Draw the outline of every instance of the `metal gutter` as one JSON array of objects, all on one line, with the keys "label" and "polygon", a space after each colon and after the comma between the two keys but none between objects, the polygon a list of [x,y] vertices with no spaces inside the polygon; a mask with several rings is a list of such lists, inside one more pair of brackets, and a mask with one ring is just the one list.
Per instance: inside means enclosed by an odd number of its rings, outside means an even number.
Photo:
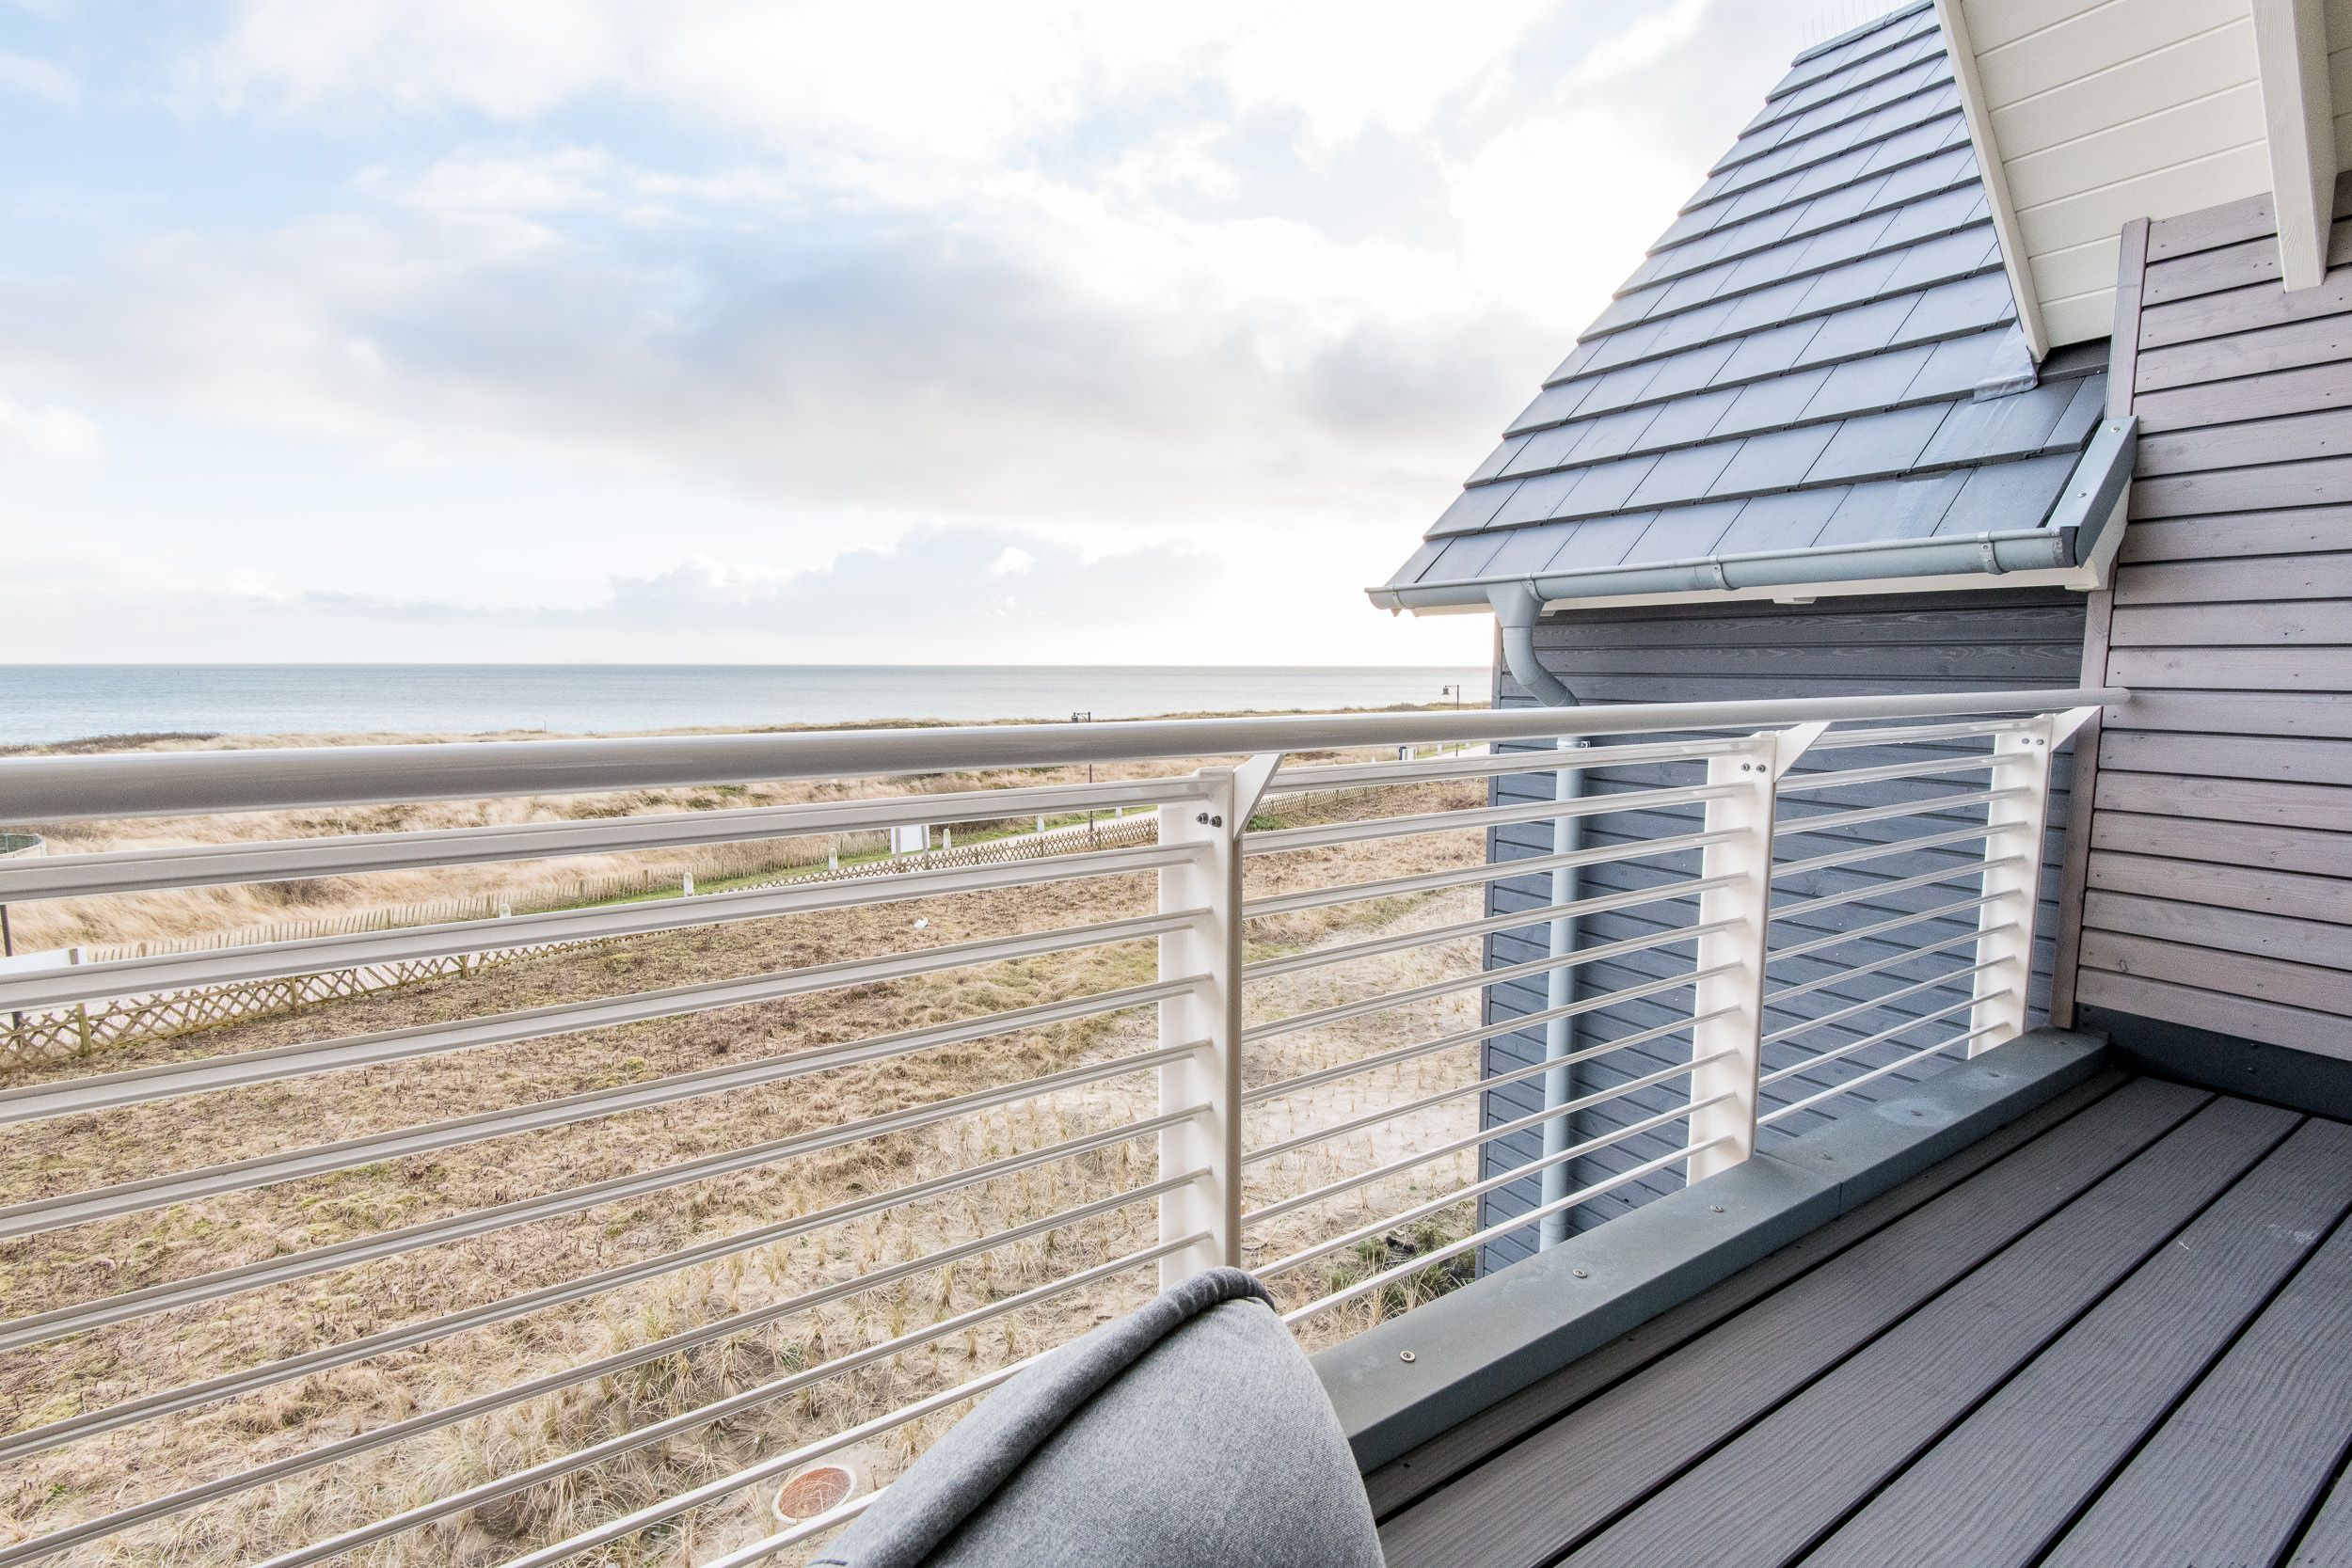
[{"label": "metal gutter", "polygon": [[2136,455],[2137,420],[2106,420],[2097,428],[2050,515],[2035,528],[1955,536],[1878,541],[1825,547],[1808,546],[1504,578],[1468,578],[1367,589],[1375,604],[1396,611],[1497,602],[1503,594],[1531,594],[1541,603],[1664,595],[1692,595],[1849,581],[1942,576],[1991,576],[2077,568],[2096,559],[2103,532],[2121,523],[2120,505]]}]

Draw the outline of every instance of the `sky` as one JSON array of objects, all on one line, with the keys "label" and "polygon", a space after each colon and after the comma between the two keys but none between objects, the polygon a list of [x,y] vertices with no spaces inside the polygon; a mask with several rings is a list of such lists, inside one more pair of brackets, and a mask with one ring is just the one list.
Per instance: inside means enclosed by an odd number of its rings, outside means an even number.
[{"label": "sky", "polygon": [[9,659],[56,661],[1485,662],[1486,617],[1391,618],[1361,593],[1390,574],[1747,120],[1794,53],[1879,9],[1849,0],[1190,0],[1175,6],[1049,0],[235,0],[218,5],[0,0],[0,559]]}]

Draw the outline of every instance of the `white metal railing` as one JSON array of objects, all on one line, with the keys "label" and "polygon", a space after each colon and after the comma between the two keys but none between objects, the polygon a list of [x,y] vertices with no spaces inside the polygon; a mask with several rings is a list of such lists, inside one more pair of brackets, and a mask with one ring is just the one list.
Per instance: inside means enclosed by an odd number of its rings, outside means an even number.
[{"label": "white metal railing", "polygon": [[[1204,1266],[1250,1266],[1310,1337],[1327,1338],[1459,1276],[1447,1268],[1614,1192],[1724,1170],[1837,1098],[2025,1027],[2054,750],[2112,690],[921,731],[0,760],[0,820],[14,825],[1010,768],[1128,765],[1102,781],[62,854],[0,864],[0,906],[74,909],[232,887],[1143,806],[1157,813],[1152,842],[1009,861],[181,952],[0,975],[0,1015],[38,1015],[117,998],[543,943],[570,979],[724,954],[731,970],[599,994],[469,999],[461,980],[411,1018],[315,1007],[250,1039],[230,1030],[0,1075],[0,1123],[24,1128],[0,1167],[0,1361],[21,1390],[0,1444],[26,1535],[0,1561],[135,1561],[196,1514],[237,1555],[289,1568],[374,1546],[437,1561],[450,1528],[527,1497],[557,1497],[510,1561],[551,1564],[660,1527],[679,1560],[753,1562],[810,1534],[756,1526],[749,1491],[818,1457],[925,1430],[1087,1322]],[[537,1449],[482,1434],[668,1368],[668,1393]],[[324,1409],[224,1465],[235,1415],[292,1400]],[[324,1413],[355,1368],[409,1370],[375,1419]],[[755,1268],[759,1289],[664,1315],[646,1293]],[[796,1338],[701,1386],[691,1370],[791,1324]],[[552,1237],[564,1266],[502,1267],[523,1237]],[[580,1308],[637,1314],[580,1354]],[[311,1224],[309,1206],[356,1192],[367,1223]],[[674,1218],[610,1261],[602,1240],[651,1214]],[[954,988],[991,974],[1023,980],[979,1007]],[[474,1161],[448,1202],[428,1178],[441,1160]],[[391,1299],[340,1327],[339,1289]],[[135,1480],[87,1484],[139,1444]],[[562,1176],[502,1196],[500,1179],[545,1167]],[[1563,816],[1609,831],[1551,848]],[[1398,745],[1483,748],[1399,761]],[[866,1160],[830,1184],[815,1160]]]}]

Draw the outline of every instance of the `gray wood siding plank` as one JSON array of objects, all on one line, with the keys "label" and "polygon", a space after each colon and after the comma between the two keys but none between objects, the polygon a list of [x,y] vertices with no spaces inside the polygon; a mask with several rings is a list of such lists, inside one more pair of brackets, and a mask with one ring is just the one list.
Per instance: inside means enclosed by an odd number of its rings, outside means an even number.
[{"label": "gray wood siding plank", "polygon": [[2352,1060],[2352,1048],[2343,1018],[2248,997],[2231,995],[2085,968],[2078,980],[2080,997],[2085,1003],[2343,1060]]},{"label": "gray wood siding plank", "polygon": [[2149,308],[2138,316],[2138,341],[2143,351],[2327,317],[2352,310],[2352,277],[2335,277],[2293,294],[2263,282]]},{"label": "gray wood siding plank", "polygon": [[2286,1549],[2332,1480],[2352,1431],[2352,1379],[2343,1374],[2352,1356],[2352,1227],[2340,1226],[2045,1559],[2046,1568],[2106,1568],[2153,1563],[2269,1563]]},{"label": "gray wood siding plank", "polygon": [[2135,477],[2128,512],[2134,520],[2185,516],[2202,516],[2342,503],[2352,491],[2352,457],[2320,455],[2308,451],[2296,460],[2157,477]]},{"label": "gray wood siding plank", "polygon": [[2128,730],[2179,732],[2199,736],[2256,736],[2284,738],[2352,738],[2352,704],[2330,692],[2185,691],[2163,689],[2135,689],[2133,700],[2116,710],[2104,726],[2106,735]]},{"label": "gray wood siding plank", "polygon": [[2266,239],[2256,239],[2176,259],[2156,259],[2152,242],[2152,259],[2142,287],[2141,296],[2148,308],[2251,285],[2275,282],[2280,277],[2277,245]]},{"label": "gray wood siding plank", "polygon": [[1547,1563],[1691,1462],[1795,1391],[2170,1132],[2210,1098],[2183,1086],[2138,1080],[1813,1270],[1661,1361],[1588,1401],[1383,1527],[1382,1540],[1391,1568],[1474,1562],[1493,1568],[1531,1568]]},{"label": "gray wood siding plank", "polygon": [[2311,598],[2341,599],[2352,594],[2352,552],[2286,556],[2267,555],[2255,559],[2133,565],[2118,569],[2114,592],[2118,610],[2136,605],[2191,604]]},{"label": "gray wood siding plank", "polygon": [[[2135,458],[2134,478],[2140,483],[2153,477],[2203,472],[2337,455],[2352,451],[2352,412],[2331,411],[2251,423],[2193,429],[2147,437],[2139,442]],[[2343,286],[2352,292],[2352,278]]]},{"label": "gray wood siding plank", "polygon": [[2135,386],[2141,392],[2262,374],[2276,371],[2352,358],[2352,318],[2341,314],[2307,316],[2296,321],[2170,346],[2155,347],[2143,342],[2137,358]]},{"label": "gray wood siding plank", "polygon": [[2352,1128],[2313,1120],[2294,1136],[1995,1395],[1804,1560],[1806,1568],[2026,1568],[2136,1446],[2352,1206]]},{"label": "gray wood siding plank", "polygon": [[2301,1119],[2293,1113],[2240,1100],[2217,1101],[1754,1425],[1565,1560],[1567,1568],[1651,1568],[1652,1564],[1738,1561],[1749,1568],[1777,1568],[1795,1560],[2191,1221],[2292,1132]]},{"label": "gray wood siding plank", "polygon": [[2207,424],[2295,415],[2352,405],[2352,360],[2276,372],[2231,382],[2216,383],[2137,394],[2135,409],[2146,432],[2158,433]]},{"label": "gray wood siding plank", "polygon": [[2110,646],[2120,649],[2171,649],[2240,645],[2352,644],[2352,601],[2321,599],[2263,603],[2197,604],[2131,607],[2116,612],[2110,633]]},{"label": "gray wood siding plank", "polygon": [[2352,507],[2326,506],[2270,513],[2137,522],[2127,528],[2117,557],[2124,567],[2169,562],[2207,561],[2269,555],[2352,550]]},{"label": "gray wood siding plank", "polygon": [[2093,858],[2089,882],[2091,889],[2157,897],[2191,897],[2207,905],[2297,919],[2352,925],[2352,884],[2333,879],[2236,866],[2192,866],[2167,859],[2108,852]]},{"label": "gray wood siding plank", "polygon": [[2096,848],[2225,865],[2240,865],[2318,876],[2352,878],[2352,835],[2291,827],[2222,821],[2195,822],[2181,817],[2138,815],[2107,808],[2097,814],[2093,840]]},{"label": "gray wood siding plank", "polygon": [[2141,733],[2109,729],[2100,736],[2100,765],[2105,769],[2254,783],[2276,782],[2318,786],[2352,785],[2352,744],[2330,740]]},{"label": "gray wood siding plank", "polygon": [[1566,1410],[1675,1349],[1813,1267],[1873,1234],[2010,1153],[2066,1122],[2110,1093],[2123,1081],[2114,1069],[2107,1069],[1887,1192],[1816,1229],[1702,1293],[1631,1330],[1620,1338],[1494,1404],[1364,1478],[1375,1514],[1384,1520]]},{"label": "gray wood siding plank", "polygon": [[2246,823],[2275,828],[2316,828],[2324,832],[2352,832],[2352,791],[2337,785],[2298,785],[2249,778],[2172,778],[2162,773],[2111,773],[2098,781],[2098,808],[2102,811],[2134,811],[2144,816],[2179,816],[2207,823]]},{"label": "gray wood siding plank", "polygon": [[2149,222],[2147,245],[2151,263],[2167,261],[2269,236],[2277,231],[2271,198],[2265,193]]},{"label": "gray wood siding plank", "polygon": [[2352,974],[2340,968],[2321,968],[2283,960],[2169,942],[2132,933],[2100,930],[2085,933],[2082,961],[2085,967],[2237,995],[2256,996],[2285,1006],[2352,1018]]},{"label": "gray wood siding plank", "polygon": [[2085,925],[2091,929],[2133,933],[2158,940],[2335,969],[2352,969],[2352,935],[2340,927],[2150,897],[2094,892],[2085,902]]}]

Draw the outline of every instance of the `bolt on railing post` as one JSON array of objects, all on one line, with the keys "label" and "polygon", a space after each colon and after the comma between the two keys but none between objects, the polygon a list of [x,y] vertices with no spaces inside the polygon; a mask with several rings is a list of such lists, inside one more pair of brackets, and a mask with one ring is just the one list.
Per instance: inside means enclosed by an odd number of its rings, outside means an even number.
[{"label": "bolt on railing post", "polygon": [[1973,977],[1977,999],[1970,1012],[1968,1055],[1979,1054],[2021,1035],[2026,1026],[2039,904],[2042,846],[2048,824],[2052,766],[2056,750],[2099,710],[2086,706],[2037,718],[1994,737],[1998,762],[1990,780],[1999,797],[1988,804],[1988,829],[1975,961],[1982,966]]},{"label": "bolt on railing post", "polygon": [[1241,1195],[1240,928],[1241,861],[1234,771],[1211,768],[1199,775],[1210,787],[1206,798],[1158,807],[1159,838],[1162,845],[1200,846],[1200,855],[1158,872],[1158,901],[1161,911],[1204,911],[1189,927],[1159,938],[1160,976],[1204,975],[1201,986],[1158,1004],[1159,1042],[1163,1047],[1200,1041],[1202,1048],[1158,1069],[1161,1111],[1206,1106],[1204,1113],[1164,1129],[1158,1133],[1160,1176],[1205,1167],[1211,1175],[1159,1197],[1160,1240],[1206,1233],[1207,1240],[1161,1258],[1159,1271],[1164,1289],[1209,1267],[1239,1265]]},{"label": "bolt on railing post", "polygon": [[1706,803],[1705,832],[1727,835],[1704,847],[1700,876],[1713,885],[1701,894],[1698,917],[1701,927],[1719,927],[1698,938],[1694,968],[1704,976],[1694,986],[1692,1040],[1692,1101],[1714,1101],[1690,1117],[1687,1180],[1696,1181],[1744,1162],[1755,1150],[1777,781],[1826,726],[1815,723],[1754,734],[1745,747],[1709,759],[1707,783],[1730,788]]}]

